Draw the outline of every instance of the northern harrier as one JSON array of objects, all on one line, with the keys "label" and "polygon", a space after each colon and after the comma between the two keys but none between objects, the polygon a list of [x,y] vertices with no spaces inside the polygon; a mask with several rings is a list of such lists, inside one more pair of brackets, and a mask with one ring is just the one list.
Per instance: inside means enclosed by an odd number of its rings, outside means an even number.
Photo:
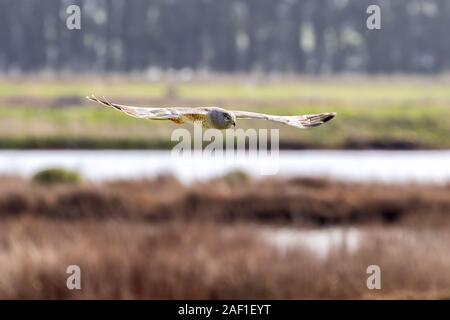
[{"label": "northern harrier", "polygon": [[121,105],[110,103],[106,98],[98,99],[92,95],[86,98],[90,100],[118,110],[125,113],[130,116],[138,118],[156,120],[169,120],[179,124],[186,123],[201,122],[204,127],[220,129],[227,129],[236,125],[236,119],[254,119],[271,121],[286,124],[298,128],[309,128],[321,125],[333,119],[337,113],[326,113],[310,115],[290,116],[282,116],[270,115],[252,112],[242,111],[231,111],[216,107],[186,108],[179,107],[167,108],[147,108]]}]

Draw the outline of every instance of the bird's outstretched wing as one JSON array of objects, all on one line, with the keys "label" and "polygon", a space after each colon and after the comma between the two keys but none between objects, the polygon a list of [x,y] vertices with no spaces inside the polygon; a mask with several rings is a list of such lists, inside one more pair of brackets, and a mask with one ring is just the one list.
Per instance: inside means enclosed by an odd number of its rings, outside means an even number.
[{"label": "bird's outstretched wing", "polygon": [[237,119],[251,119],[264,120],[276,122],[281,123],[292,126],[298,128],[309,128],[318,126],[323,124],[333,119],[336,115],[336,113],[325,113],[310,115],[288,116],[282,116],[270,115],[259,113],[243,111],[232,111],[235,115]]},{"label": "bird's outstretched wing", "polygon": [[130,106],[122,105],[110,103],[104,96],[102,100],[97,98],[93,95],[85,97],[88,99],[106,106],[111,107],[133,117],[145,119],[160,120],[169,120],[176,121],[181,119],[182,117],[191,116],[191,117],[196,115],[201,116],[207,114],[207,109],[203,108],[183,108],[179,107],[169,108],[150,108]]}]

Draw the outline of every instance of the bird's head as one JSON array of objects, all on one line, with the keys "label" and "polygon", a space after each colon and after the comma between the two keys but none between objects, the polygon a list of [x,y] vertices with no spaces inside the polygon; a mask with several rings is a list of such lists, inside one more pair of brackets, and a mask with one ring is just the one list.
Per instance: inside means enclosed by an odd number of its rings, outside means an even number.
[{"label": "bird's head", "polygon": [[221,129],[227,129],[233,127],[235,127],[236,123],[236,117],[233,113],[223,109],[216,108],[210,111],[210,120],[214,128]]},{"label": "bird's head", "polygon": [[225,112],[224,115],[224,120],[227,125],[228,128],[232,127],[231,126],[235,127],[236,125],[236,117],[233,113],[229,112]]}]

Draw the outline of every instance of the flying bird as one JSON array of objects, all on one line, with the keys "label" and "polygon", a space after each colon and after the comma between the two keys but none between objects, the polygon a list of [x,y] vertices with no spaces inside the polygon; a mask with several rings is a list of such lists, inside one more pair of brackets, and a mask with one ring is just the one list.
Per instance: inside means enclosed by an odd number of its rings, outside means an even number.
[{"label": "flying bird", "polygon": [[185,108],[181,107],[163,108],[148,108],[122,105],[111,103],[104,97],[102,99],[98,99],[93,95],[85,97],[90,100],[118,110],[130,116],[143,119],[158,120],[169,120],[178,124],[187,123],[201,122],[203,126],[207,128],[226,129],[236,126],[237,119],[251,119],[264,120],[276,122],[299,128],[309,128],[321,125],[333,119],[337,113],[325,113],[309,115],[289,116],[283,116],[271,115],[259,113],[243,111],[231,111],[216,107]]}]

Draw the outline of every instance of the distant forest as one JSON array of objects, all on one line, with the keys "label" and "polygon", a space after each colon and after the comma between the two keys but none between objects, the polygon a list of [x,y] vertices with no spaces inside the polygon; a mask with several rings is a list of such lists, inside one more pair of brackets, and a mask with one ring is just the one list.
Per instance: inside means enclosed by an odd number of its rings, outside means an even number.
[{"label": "distant forest", "polygon": [[[0,0],[0,73],[18,72],[63,71],[96,72],[143,72],[153,69],[185,69],[231,72],[272,71],[296,73],[323,74],[346,72],[379,73],[401,72],[406,73],[436,73],[450,70],[450,0],[84,0]],[[81,7],[81,30],[67,30],[66,25],[66,9],[71,3]],[[368,30],[366,26],[367,8],[371,3],[381,6],[381,30]]]}]

